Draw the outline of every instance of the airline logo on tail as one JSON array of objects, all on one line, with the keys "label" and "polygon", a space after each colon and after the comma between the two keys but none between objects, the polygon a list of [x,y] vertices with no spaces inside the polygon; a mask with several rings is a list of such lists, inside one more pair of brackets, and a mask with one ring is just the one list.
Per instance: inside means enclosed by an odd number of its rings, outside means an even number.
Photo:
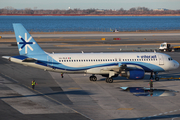
[{"label": "airline logo on tail", "polygon": [[17,44],[22,44],[22,45],[19,49],[20,52],[25,46],[25,52],[27,55],[27,48],[29,48],[32,52],[33,50],[33,48],[29,45],[32,44],[37,44],[35,42],[31,42],[29,41],[33,38],[32,37],[31,35],[27,40],[27,33],[25,33],[25,41],[22,37],[22,36],[19,35],[19,38],[23,41],[21,42],[17,42]]}]

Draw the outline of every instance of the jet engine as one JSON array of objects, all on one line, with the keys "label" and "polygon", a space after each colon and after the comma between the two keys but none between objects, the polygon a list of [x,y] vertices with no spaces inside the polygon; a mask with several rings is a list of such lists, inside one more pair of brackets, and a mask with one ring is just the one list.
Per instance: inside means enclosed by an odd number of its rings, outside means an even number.
[{"label": "jet engine", "polygon": [[129,79],[143,79],[144,78],[144,74],[145,74],[144,70],[140,69],[127,69],[129,70],[125,70],[121,71],[120,76],[123,77],[127,77]]}]

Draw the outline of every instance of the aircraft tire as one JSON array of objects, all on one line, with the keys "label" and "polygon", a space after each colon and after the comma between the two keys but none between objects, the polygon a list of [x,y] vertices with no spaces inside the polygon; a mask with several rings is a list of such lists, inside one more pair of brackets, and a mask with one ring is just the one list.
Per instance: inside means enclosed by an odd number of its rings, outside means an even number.
[{"label": "aircraft tire", "polygon": [[90,81],[94,80],[93,79],[92,76],[89,77]]},{"label": "aircraft tire", "polygon": [[96,76],[92,76],[92,81],[97,81],[97,77]]},{"label": "aircraft tire", "polygon": [[109,83],[113,83],[113,78],[109,78]]},{"label": "aircraft tire", "polygon": [[106,80],[106,83],[109,83],[109,78],[104,79]]}]

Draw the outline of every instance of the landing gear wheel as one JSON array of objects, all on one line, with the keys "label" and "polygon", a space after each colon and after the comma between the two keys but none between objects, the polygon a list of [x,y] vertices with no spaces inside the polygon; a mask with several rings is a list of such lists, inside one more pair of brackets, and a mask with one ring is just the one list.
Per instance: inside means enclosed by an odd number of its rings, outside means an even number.
[{"label": "landing gear wheel", "polygon": [[109,83],[113,83],[113,79],[111,78],[109,78]]},{"label": "landing gear wheel", "polygon": [[89,77],[90,81],[92,81],[92,76]]},{"label": "landing gear wheel", "polygon": [[93,76],[92,79],[92,81],[97,81],[97,77],[95,76]]},{"label": "landing gear wheel", "polygon": [[159,81],[159,77],[155,77],[155,81]]},{"label": "landing gear wheel", "polygon": [[113,79],[111,78],[106,78],[106,83],[113,83]]},{"label": "landing gear wheel", "polygon": [[97,81],[97,77],[95,76],[91,76],[89,77],[90,81]]},{"label": "landing gear wheel", "polygon": [[109,78],[104,79],[106,80],[106,83],[109,83]]}]

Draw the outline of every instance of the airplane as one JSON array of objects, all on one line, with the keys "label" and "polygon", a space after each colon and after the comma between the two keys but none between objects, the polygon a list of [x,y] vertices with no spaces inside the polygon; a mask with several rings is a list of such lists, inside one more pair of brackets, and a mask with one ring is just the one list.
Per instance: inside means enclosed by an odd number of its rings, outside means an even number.
[{"label": "airplane", "polygon": [[107,83],[113,83],[113,78],[118,76],[125,77],[128,79],[132,79],[136,80],[139,79],[143,79],[145,75],[145,72],[155,72],[155,80],[159,80],[158,73],[159,72],[169,71],[179,68],[179,63],[171,58],[170,56],[163,53],[149,52],[129,52],[107,53],[52,53],[48,53],[41,49],[41,48],[38,44],[28,32],[21,23],[13,23],[13,26],[15,34],[19,52],[20,55],[16,56],[1,56],[13,62],[27,66],[38,68],[46,71],[50,71],[63,73],[74,74],[93,74],[88,78],[92,81],[96,81],[97,79],[96,75],[101,75],[106,78]]}]

